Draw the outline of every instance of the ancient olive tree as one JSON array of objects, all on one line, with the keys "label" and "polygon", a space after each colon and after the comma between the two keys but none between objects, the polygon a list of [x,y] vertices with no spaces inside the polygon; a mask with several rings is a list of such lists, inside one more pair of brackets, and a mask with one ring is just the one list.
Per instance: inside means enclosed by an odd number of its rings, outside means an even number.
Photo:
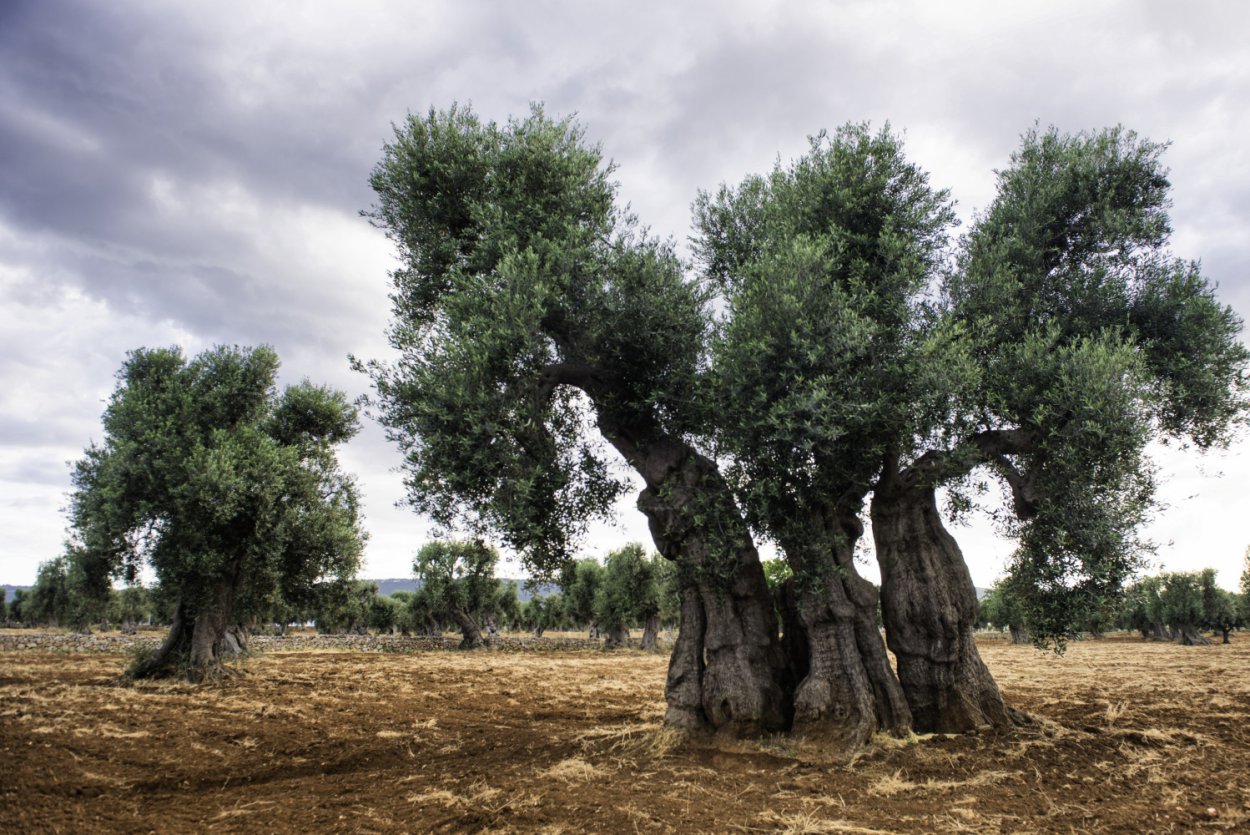
[{"label": "ancient olive tree", "polygon": [[413,506],[447,525],[458,523],[489,527],[525,556],[531,570],[551,576],[572,553],[572,546],[589,521],[608,512],[626,484],[613,474],[602,444],[610,444],[646,485],[638,500],[661,554],[682,566],[682,630],[672,657],[666,694],[670,724],[744,735],[782,728],[786,724],[777,638],[764,579],[749,531],[715,462],[694,443],[708,407],[699,384],[711,318],[702,284],[687,279],[671,247],[650,238],[617,205],[609,167],[572,121],[552,121],[539,110],[505,125],[484,122],[462,107],[408,118],[396,131],[370,181],[379,199],[371,217],[397,244],[403,265],[393,273],[394,320],[388,337],[402,357],[393,364],[369,363],[379,416],[404,454],[407,485]]},{"label": "ancient olive tree", "polygon": [[[1160,148],[1120,129],[1076,137],[1032,131],[999,179],[999,195],[960,243],[951,265],[941,260],[950,216],[946,200],[903,155],[897,138],[852,127],[818,139],[800,161],[699,200],[699,247],[706,275],[725,288],[732,312],[717,350],[724,391],[720,412],[735,415],[722,429],[737,486],[756,526],[778,541],[795,571],[800,626],[811,632],[815,613],[827,621],[816,634],[831,647],[851,647],[852,622],[866,623],[867,596],[849,561],[868,494],[887,636],[913,722],[920,731],[957,731],[1016,722],[975,650],[976,599],[966,565],[936,503],[937,488],[988,477],[1001,481],[1010,497],[1006,527],[1021,543],[1014,563],[1041,637],[1066,635],[1075,614],[1113,592],[1135,566],[1136,529],[1150,507],[1151,483],[1142,450],[1153,435],[1182,438],[1204,447],[1223,443],[1244,410],[1245,350],[1236,339],[1241,321],[1218,302],[1197,267],[1168,255],[1167,182],[1158,160]],[[892,670],[876,662],[874,637],[862,625],[857,648],[866,674],[826,676],[853,692],[838,695],[810,675],[796,693],[796,718],[851,699],[846,732],[861,736],[874,725],[901,728],[910,718],[898,708]],[[850,654],[811,650],[846,663]]]},{"label": "ancient olive tree", "polygon": [[954,218],[947,193],[930,187],[926,174],[906,159],[900,139],[889,131],[854,125],[813,138],[807,155],[698,200],[696,248],[708,281],[721,289],[730,311],[714,345],[713,388],[717,405],[719,449],[733,461],[729,474],[753,526],[779,544],[793,575],[782,612],[793,693],[794,727],[810,736],[819,734],[840,745],[860,745],[879,729],[902,735],[911,728],[911,711],[886,654],[877,623],[877,588],[854,569],[854,552],[864,530],[860,515],[897,437],[912,438],[945,418],[958,383],[947,380],[966,366],[949,336],[930,327],[921,302],[942,260],[945,232]]},{"label": "ancient olive tree", "polygon": [[276,391],[277,358],[272,350],[218,347],[187,361],[178,349],[139,349],[128,355],[103,416],[104,442],[90,447],[74,468],[71,522],[76,541],[71,552],[92,584],[107,587],[108,576],[134,577],[145,562],[155,573],[163,593],[177,599],[169,634],[156,655],[132,671],[137,676],[168,674],[184,665],[191,679],[210,677],[220,672],[222,643],[228,629],[276,595],[295,602],[309,595],[319,579],[350,576],[356,569],[364,537],[359,526],[354,481],[340,471],[333,449],[356,433],[356,411],[340,393],[305,382]]},{"label": "ancient olive tree", "polygon": [[67,627],[82,631],[89,631],[89,623],[104,617],[110,589],[94,589],[80,562],[75,559],[77,551],[72,544],[65,554],[39,565],[35,584],[31,587],[25,607],[25,618],[32,622],[46,625]]},{"label": "ancient olive tree", "polygon": [[416,596],[423,599],[427,618],[440,622],[451,620],[462,632],[461,649],[475,649],[486,645],[480,630],[485,618],[493,615],[499,599],[502,584],[494,575],[498,552],[479,540],[465,541],[434,540],[421,547],[414,563],[414,570],[422,585]]},{"label": "ancient olive tree", "polygon": [[605,560],[602,579],[593,602],[596,621],[604,633],[605,649],[627,646],[630,625],[642,624],[641,648],[651,650],[655,649],[659,631],[660,598],[661,592],[657,558],[649,558],[641,544],[631,543],[608,554]]},{"label": "ancient olive tree", "polygon": [[600,637],[601,628],[596,615],[595,602],[604,578],[603,565],[593,558],[585,558],[567,562],[563,567],[559,579],[564,619],[579,627],[586,629],[590,638],[595,639]]},{"label": "ancient olive tree", "polygon": [[[1197,268],[1167,254],[1166,183],[1155,147],[1121,130],[1073,137],[1032,132],[999,180],[999,196],[954,248],[950,199],[906,158],[896,135],[855,125],[815,139],[805,157],[696,202],[698,275],[686,275],[670,248],[645,236],[616,205],[610,170],[571,122],[551,122],[539,111],[501,127],[456,109],[407,119],[374,172],[375,220],[400,247],[390,339],[402,358],[392,365],[369,363],[379,416],[403,451],[412,505],[441,522],[490,528],[523,553],[534,571],[552,573],[569,557],[578,533],[624,489],[602,445],[613,447],[646,485],[638,500],[661,554],[676,565],[682,617],[666,690],[670,724],[740,734],[791,728],[841,747],[860,744],[876,731],[958,731],[1017,722],[975,650],[976,599],[965,562],[937,507],[938,489],[996,478],[1010,496],[1008,529],[1020,539],[1016,570],[1034,589],[1034,623],[1055,631],[1075,599],[1115,588],[1133,567],[1134,531],[1149,507],[1151,485],[1142,450],[1153,435],[1218,445],[1244,409],[1240,323],[1215,297]],[[891,667],[876,624],[878,591],[855,571],[852,558],[868,511],[882,573],[881,606],[898,673]],[[792,570],[783,607],[783,644],[752,531],[777,543]]]}]

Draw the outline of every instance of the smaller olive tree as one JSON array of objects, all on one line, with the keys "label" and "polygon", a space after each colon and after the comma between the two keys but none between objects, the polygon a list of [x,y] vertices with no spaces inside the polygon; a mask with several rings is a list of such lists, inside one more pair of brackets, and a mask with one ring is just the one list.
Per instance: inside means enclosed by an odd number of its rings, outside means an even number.
[{"label": "smaller olive tree", "polygon": [[596,618],[595,603],[599,588],[603,581],[603,566],[594,559],[583,559],[567,563],[561,573],[560,580],[565,620],[576,627],[587,629],[590,639],[599,638],[601,627]]},{"label": "smaller olive tree", "polygon": [[1009,579],[1002,579],[996,582],[979,602],[979,619],[982,624],[1009,630],[1011,644],[1024,644],[1032,641],[1026,617],[1026,607]]},{"label": "smaller olive tree", "polygon": [[167,675],[183,670],[196,681],[219,674],[229,631],[260,616],[277,599],[300,605],[322,579],[354,575],[363,545],[354,480],[339,469],[335,449],[357,432],[357,412],[342,393],[304,382],[277,391],[278,358],[270,348],[217,347],[188,360],[179,349],[137,349],[126,358],[103,416],[103,442],[89,447],[74,469],[69,513],[73,538],[68,555],[83,574],[86,587],[106,598],[113,577],[134,581],[143,565],[153,570],[165,594],[175,601],[169,634],[159,651],[130,670],[135,677]]},{"label": "smaller olive tree", "polygon": [[643,628],[642,649],[652,650],[657,648],[660,619],[660,592],[657,582],[657,557],[648,557],[641,543],[632,543],[608,554],[606,559],[601,582],[595,594],[594,605],[595,619],[605,633],[605,649],[619,648],[628,644],[630,625],[641,624]]},{"label": "smaller olive tree", "polygon": [[499,597],[501,582],[493,575],[499,557],[497,551],[479,540],[467,541],[434,540],[421,548],[414,563],[414,570],[421,583],[420,593],[415,597],[422,598],[430,618],[440,621],[447,619],[454,621],[462,632],[461,649],[481,648],[485,645],[480,626],[481,618],[492,613]]},{"label": "smaller olive tree", "polygon": [[561,629],[566,625],[565,618],[563,597],[559,592],[548,595],[542,595],[534,594],[523,606],[521,612],[521,622],[524,627],[532,631],[535,637],[541,637],[547,629]]}]

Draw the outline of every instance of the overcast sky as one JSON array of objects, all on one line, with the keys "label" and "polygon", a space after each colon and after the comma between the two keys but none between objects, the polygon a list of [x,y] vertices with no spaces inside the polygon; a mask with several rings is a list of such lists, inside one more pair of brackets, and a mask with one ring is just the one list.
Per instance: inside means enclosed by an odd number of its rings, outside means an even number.
[{"label": "overcast sky", "polygon": [[[178,344],[189,356],[217,343],[273,345],[283,362],[283,383],[308,377],[360,395],[368,382],[348,369],[347,354],[385,359],[391,246],[358,215],[373,203],[366,179],[395,123],[409,112],[467,102],[486,118],[503,120],[540,100],[554,116],[575,113],[618,165],[622,196],[655,232],[686,240],[694,194],[802,153],[806,135],[850,121],[886,122],[905,132],[910,155],[957,198],[965,222],[993,197],[993,176],[1034,122],[1071,131],[1123,124],[1155,140],[1170,140],[1175,254],[1198,259],[1242,317],[1250,314],[1250,5],[1222,2],[687,2],[224,2],[4,0],[0,8],[0,582],[30,584],[39,564],[62,550],[69,462],[101,434],[99,417],[127,349]],[[1250,535],[1250,441],[1221,454],[1161,453],[1165,510],[1150,530],[1168,570],[1218,567],[1222,585],[1234,587]],[[369,530],[366,577],[410,576],[412,555],[428,534],[424,521],[393,505],[402,498],[397,454],[369,424],[341,455],[362,486]],[[956,529],[978,586],[997,578],[1011,546],[982,526]],[[586,550],[596,555],[647,530],[629,501],[617,528],[600,530]]]}]

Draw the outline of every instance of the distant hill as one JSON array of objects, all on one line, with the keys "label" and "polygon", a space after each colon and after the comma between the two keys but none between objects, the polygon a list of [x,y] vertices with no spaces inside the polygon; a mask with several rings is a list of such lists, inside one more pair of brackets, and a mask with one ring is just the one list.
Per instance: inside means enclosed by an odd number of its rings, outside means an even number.
[{"label": "distant hill", "polygon": [[23,586],[4,584],[0,586],[3,591],[4,599],[6,602],[13,599],[17,590],[29,590],[31,586]]}]

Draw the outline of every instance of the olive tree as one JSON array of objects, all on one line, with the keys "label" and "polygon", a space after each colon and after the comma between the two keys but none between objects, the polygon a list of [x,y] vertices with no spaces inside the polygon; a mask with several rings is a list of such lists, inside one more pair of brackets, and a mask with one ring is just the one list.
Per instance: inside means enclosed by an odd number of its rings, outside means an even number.
[{"label": "olive tree", "polygon": [[[727,396],[718,402],[738,487],[754,523],[778,542],[795,570],[800,629],[826,619],[817,635],[831,647],[855,647],[862,672],[802,678],[795,696],[796,720],[843,703],[846,734],[859,739],[876,727],[948,732],[1013,723],[1023,718],[1007,707],[975,647],[976,598],[965,561],[938,508],[937,489],[989,478],[1001,483],[1009,497],[1002,527],[1020,543],[1012,565],[1038,638],[1065,636],[1076,612],[1113,593],[1136,566],[1143,546],[1135,534],[1151,509],[1151,469],[1143,454],[1151,437],[1179,438],[1204,448],[1224,443],[1244,412],[1246,350],[1236,338],[1241,322],[1215,295],[1199,268],[1168,253],[1167,180],[1159,161],[1161,147],[1120,129],[1073,136],[1032,130],[999,178],[999,193],[946,263],[941,249],[950,217],[946,196],[903,157],[898,138],[853,126],[814,141],[808,156],[699,202],[700,253],[706,275],[726,288],[731,311],[718,351]],[[869,494],[874,545],[882,573],[881,606],[907,710],[867,628],[870,592],[848,563]],[[843,666],[851,653],[812,648],[810,655],[831,654]]]},{"label": "olive tree", "polygon": [[596,621],[605,634],[605,649],[627,646],[628,630],[633,625],[642,624],[641,648],[648,650],[655,650],[659,632],[660,592],[657,568],[658,559],[649,558],[641,544],[631,543],[608,554],[605,560],[601,582],[595,596],[594,607]]},{"label": "olive tree", "polygon": [[564,617],[568,622],[587,630],[590,638],[594,639],[600,637],[601,625],[597,619],[596,600],[604,579],[604,568],[596,559],[584,558],[565,564],[560,576],[560,583]]},{"label": "olive tree", "polygon": [[462,107],[410,117],[398,127],[370,181],[379,199],[370,216],[397,244],[402,265],[392,274],[394,317],[388,338],[401,357],[396,363],[357,364],[374,378],[376,412],[402,451],[411,503],[440,522],[491,528],[522,555],[533,572],[550,576],[573,554],[575,541],[592,519],[608,514],[624,487],[603,447],[608,444],[646,484],[638,501],[662,556],[683,565],[682,630],[673,652],[666,692],[668,722],[687,729],[719,729],[731,734],[753,734],[785,726],[779,655],[770,602],[754,543],[716,462],[694,442],[708,406],[698,383],[711,319],[705,288],[687,278],[671,246],[647,236],[617,203],[610,167],[571,120],[551,120],[539,109],[503,125],[484,122]]},{"label": "olive tree", "polygon": [[414,563],[414,570],[422,585],[417,597],[424,601],[427,619],[454,621],[462,633],[461,649],[474,649],[486,646],[481,631],[482,618],[492,613],[499,597],[501,582],[493,576],[498,559],[498,552],[479,540],[467,541],[433,540],[421,548]]},{"label": "olive tree", "polygon": [[133,579],[144,564],[153,568],[163,593],[176,601],[169,634],[157,654],[131,671],[138,677],[172,673],[184,662],[190,678],[201,679],[219,674],[225,631],[277,595],[294,602],[310,596],[319,579],[350,576],[356,570],[364,537],[359,527],[354,481],[339,470],[334,449],[357,431],[356,412],[341,393],[305,382],[276,391],[278,359],[272,350],[218,347],[187,361],[178,349],[138,349],[127,355],[104,413],[102,444],[90,446],[74,468],[70,515],[75,541],[70,552],[92,588],[107,588],[110,575]]},{"label": "olive tree", "polygon": [[[405,120],[372,175],[378,202],[370,216],[399,247],[389,339],[401,356],[395,363],[356,363],[373,377],[377,413],[402,451],[411,504],[440,523],[495,531],[539,574],[553,574],[571,558],[578,535],[625,489],[608,446],[646,485],[638,500],[660,554],[675,564],[682,618],[666,685],[669,724],[741,735],[791,728],[840,746],[857,746],[877,731],[958,731],[1017,722],[975,649],[976,600],[965,562],[936,505],[937,490],[977,479],[997,479],[1010,498],[1003,524],[1020,542],[1013,570],[1028,586],[1039,631],[1067,621],[1065,607],[1116,587],[1134,566],[1136,527],[1150,509],[1151,484],[1142,449],[1157,435],[1217,446],[1244,409],[1239,320],[1215,299],[1198,267],[1170,258],[1160,149],[1121,130],[1071,137],[1033,131],[999,179],[999,196],[955,247],[950,199],[906,158],[896,135],[855,125],[815,138],[807,156],[696,202],[698,275],[688,275],[670,246],[648,237],[616,203],[610,167],[572,121],[552,121],[539,110],[501,126],[454,108]],[[775,541],[792,569],[783,645],[754,536]],[[883,579],[880,593],[852,565],[868,513]],[[898,670],[892,669],[875,620],[878,598]]]}]

